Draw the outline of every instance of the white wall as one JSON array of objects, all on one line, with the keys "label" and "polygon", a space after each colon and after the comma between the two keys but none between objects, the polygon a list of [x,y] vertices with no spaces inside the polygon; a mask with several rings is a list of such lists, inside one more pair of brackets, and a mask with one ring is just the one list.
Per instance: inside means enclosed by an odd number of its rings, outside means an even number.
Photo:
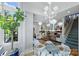
[{"label": "white wall", "polygon": [[26,42],[26,46],[25,47],[27,50],[32,48],[33,40],[33,14],[31,13],[25,13],[27,14],[26,21],[26,28],[25,26],[26,32],[26,39],[28,39],[24,42]]},{"label": "white wall", "polygon": [[25,31],[24,33],[25,29],[25,26],[24,28],[25,22],[23,21],[20,25],[19,29],[18,30],[18,39],[20,52],[24,51],[25,44],[24,46],[25,42],[26,41],[22,39],[26,39],[24,37],[25,35]]},{"label": "white wall", "polygon": [[19,47],[21,52],[27,53],[28,51],[32,51],[33,49],[32,45],[33,47],[33,14],[29,12],[26,12],[25,10],[25,14],[27,17],[26,16],[23,22],[22,22],[20,27],[19,28],[18,32],[19,36],[18,34],[19,42]]},{"label": "white wall", "polygon": [[[22,8],[24,12],[26,17],[25,18],[23,25],[22,24],[21,28],[19,32],[21,31],[19,38],[21,35],[23,36],[20,38],[19,39],[19,44],[22,45],[21,49],[23,50],[20,50],[25,52],[25,50],[27,54],[28,51],[32,51],[33,49],[33,13],[27,12],[26,9],[26,5],[22,3],[18,4],[20,5],[20,8]],[[21,30],[22,28],[22,32]],[[22,38],[22,39],[21,40],[21,38]]]}]

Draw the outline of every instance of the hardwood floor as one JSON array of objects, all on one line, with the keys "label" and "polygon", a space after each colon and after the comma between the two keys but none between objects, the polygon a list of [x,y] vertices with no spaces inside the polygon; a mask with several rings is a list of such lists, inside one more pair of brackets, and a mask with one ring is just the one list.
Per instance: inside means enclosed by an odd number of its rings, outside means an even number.
[{"label": "hardwood floor", "polygon": [[78,52],[79,54],[78,50],[73,48],[72,50],[71,48],[71,55],[75,56],[79,56]]}]

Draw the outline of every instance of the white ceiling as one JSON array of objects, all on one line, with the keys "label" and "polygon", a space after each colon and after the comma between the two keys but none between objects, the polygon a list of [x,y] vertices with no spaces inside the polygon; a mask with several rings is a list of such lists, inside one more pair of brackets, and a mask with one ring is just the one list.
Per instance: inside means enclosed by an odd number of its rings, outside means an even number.
[{"label": "white ceiling", "polygon": [[[35,16],[34,21],[36,22],[40,22],[38,21],[45,22],[49,22],[45,20],[48,20],[46,19],[45,19],[44,14],[44,10],[45,6],[48,6],[48,3],[46,2],[23,2],[22,4],[26,11],[28,11],[37,15]],[[78,5],[79,7],[79,2],[52,2],[52,7],[51,7],[53,10],[53,7],[58,6],[58,10],[56,11],[57,15],[56,15],[55,19],[59,20],[64,16],[69,14],[67,12],[69,9],[70,13],[71,14],[79,12],[79,8]]]}]

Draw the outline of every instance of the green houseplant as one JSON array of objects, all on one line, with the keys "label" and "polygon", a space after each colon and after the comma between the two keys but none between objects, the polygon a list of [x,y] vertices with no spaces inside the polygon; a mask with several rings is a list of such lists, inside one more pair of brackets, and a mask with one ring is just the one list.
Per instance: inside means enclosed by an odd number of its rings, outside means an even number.
[{"label": "green houseplant", "polygon": [[3,30],[4,28],[4,30],[7,34],[11,36],[11,49],[13,49],[13,34],[14,30],[18,28],[20,25],[21,21],[25,20],[24,19],[24,13],[20,8],[16,8],[16,10],[14,14],[12,14],[14,15],[8,14],[6,11],[4,15],[0,15],[0,26]]}]

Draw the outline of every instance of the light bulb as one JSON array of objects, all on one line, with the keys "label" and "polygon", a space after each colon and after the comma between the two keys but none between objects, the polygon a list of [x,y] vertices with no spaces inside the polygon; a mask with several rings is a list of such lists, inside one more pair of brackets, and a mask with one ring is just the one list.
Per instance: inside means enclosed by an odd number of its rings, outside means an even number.
[{"label": "light bulb", "polygon": [[58,9],[58,6],[56,6],[52,9],[55,11],[59,10]]},{"label": "light bulb", "polygon": [[51,24],[47,24],[47,27],[51,26],[49,25]]},{"label": "light bulb", "polygon": [[48,6],[47,5],[44,9],[46,12],[48,10]]},{"label": "light bulb", "polygon": [[54,11],[52,11],[52,16],[54,13]]},{"label": "light bulb", "polygon": [[42,25],[42,22],[37,23],[40,25]]},{"label": "light bulb", "polygon": [[47,12],[45,10],[44,14],[47,15]]}]

